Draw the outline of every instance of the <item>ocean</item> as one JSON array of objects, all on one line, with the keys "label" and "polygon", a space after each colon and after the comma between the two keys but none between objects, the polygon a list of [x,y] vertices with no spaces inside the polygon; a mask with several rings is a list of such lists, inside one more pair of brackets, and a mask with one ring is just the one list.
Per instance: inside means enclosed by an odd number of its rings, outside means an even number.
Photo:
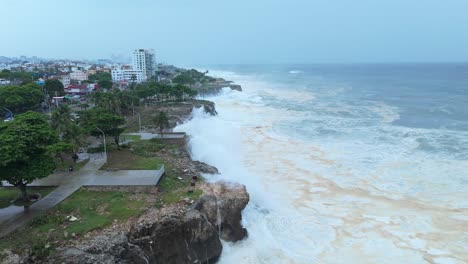
[{"label": "ocean", "polygon": [[242,92],[225,89],[218,95],[205,97],[216,103],[218,116],[208,116],[201,110],[195,110],[192,119],[175,129],[189,133],[192,157],[217,167],[221,175],[206,175],[208,181],[226,180],[245,184],[252,199],[243,213],[243,224],[249,231],[249,237],[239,243],[225,243],[220,263],[468,263],[468,64],[349,64],[344,65],[241,65],[208,67],[209,75],[221,77],[242,85]]}]

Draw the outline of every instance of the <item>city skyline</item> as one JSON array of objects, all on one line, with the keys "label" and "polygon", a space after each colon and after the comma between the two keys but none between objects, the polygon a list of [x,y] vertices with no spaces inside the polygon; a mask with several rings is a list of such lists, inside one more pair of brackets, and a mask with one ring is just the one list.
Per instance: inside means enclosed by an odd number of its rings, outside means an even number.
[{"label": "city skyline", "polygon": [[187,1],[154,1],[140,0],[129,3],[122,1],[91,1],[71,2],[18,0],[20,1],[3,0],[1,5],[6,15],[0,17],[0,34],[8,40],[0,43],[0,56],[35,56],[49,58],[89,59],[112,58],[130,62],[129,52],[138,47],[154,48],[159,61],[183,65],[212,64],[329,63],[433,62],[459,62],[468,61],[468,19],[464,13],[468,8],[468,2],[459,0],[439,1],[425,1],[423,5],[402,0],[392,1],[346,1],[339,3],[297,0],[287,2],[279,1],[248,1],[225,2],[206,0],[194,3]]}]

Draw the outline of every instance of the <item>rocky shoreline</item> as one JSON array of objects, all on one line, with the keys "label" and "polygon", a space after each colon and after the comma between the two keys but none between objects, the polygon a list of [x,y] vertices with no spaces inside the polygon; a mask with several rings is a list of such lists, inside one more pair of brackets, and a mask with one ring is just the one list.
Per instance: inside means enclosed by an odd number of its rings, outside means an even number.
[{"label": "rocky shoreline", "polygon": [[[238,184],[223,182],[210,183],[198,182],[195,187],[204,192],[196,201],[186,198],[174,204],[162,204],[160,208],[150,208],[141,216],[123,223],[115,222],[112,226],[99,230],[95,230],[84,236],[68,242],[55,250],[53,254],[42,260],[32,259],[28,256],[21,256],[11,253],[4,257],[2,263],[76,263],[172,263],[176,264],[195,263],[216,263],[222,252],[222,245],[221,240],[235,242],[244,239],[248,232],[242,225],[242,211],[247,205],[249,201],[249,195],[245,186]],[[217,174],[218,170],[214,167],[199,161],[193,161],[186,144],[182,144],[173,147],[156,151],[149,154],[172,166],[181,181],[188,182],[195,176],[201,178],[203,174]],[[215,106],[213,102],[197,100],[159,106],[169,113],[171,127],[190,118],[193,108],[204,107],[204,111],[212,115],[216,115]],[[130,192],[136,194],[137,199],[157,200],[160,194],[159,188],[149,187],[123,187],[88,187],[88,189],[99,191],[111,191]]]},{"label": "rocky shoreline", "polygon": [[158,209],[150,209],[127,228],[114,228],[105,230],[100,234],[89,240],[57,251],[54,255],[50,256],[45,263],[161,263],[213,263],[217,261],[222,251],[221,239],[228,241],[237,241],[247,236],[247,231],[241,225],[241,213],[249,201],[249,196],[244,186],[225,182],[212,183],[214,184],[203,183],[201,187],[204,191],[204,195],[199,200],[192,204],[188,201],[182,201],[178,204]]}]

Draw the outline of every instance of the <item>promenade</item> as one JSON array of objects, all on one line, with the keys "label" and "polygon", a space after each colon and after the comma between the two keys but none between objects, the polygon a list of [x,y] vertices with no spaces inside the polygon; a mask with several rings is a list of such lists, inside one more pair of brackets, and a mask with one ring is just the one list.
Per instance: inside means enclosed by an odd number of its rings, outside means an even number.
[{"label": "promenade", "polygon": [[[23,226],[37,216],[52,208],[83,186],[154,186],[158,184],[165,171],[164,165],[158,170],[130,170],[104,171],[99,169],[106,161],[99,152],[98,154],[89,154],[89,161],[81,170],[74,172],[66,172],[53,174],[45,178],[35,181],[28,186],[57,186],[57,188],[46,196],[32,205],[27,210],[17,211],[6,217],[0,217],[0,238]],[[5,182],[3,186],[11,186]]]}]

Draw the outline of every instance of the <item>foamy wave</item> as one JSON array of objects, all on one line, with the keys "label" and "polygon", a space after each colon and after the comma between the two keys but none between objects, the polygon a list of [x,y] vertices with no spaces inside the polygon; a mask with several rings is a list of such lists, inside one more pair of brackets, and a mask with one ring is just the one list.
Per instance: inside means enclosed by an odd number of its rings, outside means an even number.
[{"label": "foamy wave", "polygon": [[299,70],[290,70],[289,73],[292,74],[299,74],[304,72],[300,70]]},{"label": "foamy wave", "polygon": [[400,119],[400,115],[398,112],[398,108],[396,107],[387,105],[383,103],[377,103],[376,105],[369,107],[369,109],[377,114],[382,117],[383,122],[387,123],[391,123],[399,119]]},{"label": "foamy wave", "polygon": [[[210,180],[227,180],[245,184],[251,196],[251,201],[243,213],[243,224],[249,229],[249,237],[238,244],[226,243],[219,263],[398,263],[403,259],[409,263],[423,263],[427,260],[434,262],[444,257],[453,261],[464,262],[468,259],[464,234],[468,232],[467,163],[461,156],[457,161],[449,149],[441,151],[451,145],[443,140],[460,140],[467,143],[468,135],[463,131],[448,131],[399,127],[391,124],[398,116],[398,109],[381,103],[357,105],[316,100],[311,104],[309,112],[272,107],[274,100],[282,100],[278,105],[291,105],[291,99],[282,91],[273,85],[248,76],[244,77],[233,74],[241,82],[246,81],[244,92],[226,90],[211,99],[215,102],[219,115],[214,117],[205,115],[201,109],[194,110],[193,119],[175,129],[189,133],[193,158],[217,166],[221,175],[211,176]],[[327,137],[317,132],[320,127],[336,131],[333,136]],[[427,152],[420,147],[437,149]]]}]

